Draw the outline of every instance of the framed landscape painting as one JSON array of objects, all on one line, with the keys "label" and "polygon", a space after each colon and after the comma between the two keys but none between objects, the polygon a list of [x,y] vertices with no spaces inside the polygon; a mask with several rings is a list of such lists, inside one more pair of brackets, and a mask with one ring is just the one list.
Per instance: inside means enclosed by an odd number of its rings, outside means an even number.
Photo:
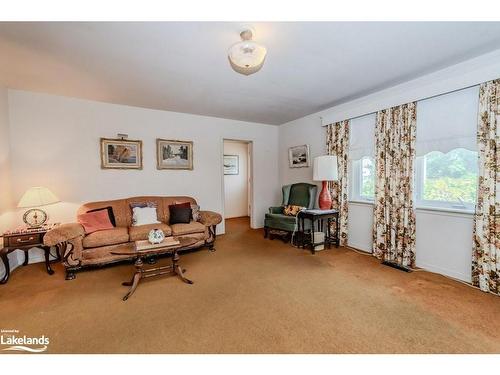
[{"label": "framed landscape painting", "polygon": [[101,138],[100,141],[101,145],[100,149],[101,157],[101,169],[142,169],[142,141],[138,140],[116,139]]},{"label": "framed landscape painting", "polygon": [[193,141],[183,141],[173,140],[157,139],[157,169],[168,169],[191,170],[193,169]]},{"label": "framed landscape painting", "polygon": [[239,160],[238,155],[224,155],[224,175],[238,175],[239,173]]},{"label": "framed landscape painting", "polygon": [[289,164],[290,168],[310,167],[309,152],[309,145],[301,145],[299,146],[289,147]]}]

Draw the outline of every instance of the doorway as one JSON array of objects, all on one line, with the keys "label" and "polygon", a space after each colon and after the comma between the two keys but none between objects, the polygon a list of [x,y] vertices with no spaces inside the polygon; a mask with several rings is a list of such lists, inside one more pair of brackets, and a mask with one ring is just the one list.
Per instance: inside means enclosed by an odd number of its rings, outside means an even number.
[{"label": "doorway", "polygon": [[248,141],[228,139],[223,139],[223,174],[224,179],[223,183],[224,197],[224,216],[226,227],[227,228],[228,223],[231,228],[238,227],[246,227],[247,228],[251,226],[252,207],[252,143]]}]

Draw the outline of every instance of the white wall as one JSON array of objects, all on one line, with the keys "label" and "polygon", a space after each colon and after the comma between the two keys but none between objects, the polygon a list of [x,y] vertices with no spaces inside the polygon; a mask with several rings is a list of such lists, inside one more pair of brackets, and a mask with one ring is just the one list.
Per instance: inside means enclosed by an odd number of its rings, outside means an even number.
[{"label": "white wall", "polygon": [[0,215],[4,214],[7,211],[12,208],[11,186],[10,165],[10,155],[9,132],[9,120],[8,97],[8,90],[4,88],[0,87]]},{"label": "white wall", "polygon": [[[112,199],[140,195],[187,195],[195,197],[203,209],[223,212],[222,173],[223,138],[252,141],[255,158],[254,187],[253,227],[261,227],[268,208],[279,200],[277,149],[278,143],[278,127],[267,125],[103,103],[9,89],[10,135],[13,196],[16,202],[28,187],[36,185],[48,186],[63,202],[46,207],[53,221],[74,221],[76,208],[83,202]],[[130,138],[143,140],[143,170],[104,170],[100,168],[99,137],[115,137],[117,133],[128,133]],[[194,171],[156,170],[156,138],[194,140]],[[16,211],[16,220],[20,221],[22,212]],[[224,230],[223,223],[218,228],[221,234]]]},{"label": "white wall", "polygon": [[[8,90],[0,86],[0,234],[12,227],[14,221],[12,212],[13,204],[11,189],[11,171],[10,166],[11,162],[10,157],[9,128]],[[14,269],[22,262],[19,252],[14,252],[8,255],[10,267]],[[0,278],[3,278],[5,272],[3,262],[0,262]],[[0,249],[4,240],[0,238]]]},{"label": "white wall", "polygon": [[473,215],[453,213],[440,212],[425,210],[417,210],[416,217],[417,236],[416,243],[416,265],[424,269],[453,277],[469,282],[471,281]]},{"label": "white wall", "polygon": [[[309,144],[312,157],[325,153],[326,130],[321,125],[358,116],[388,107],[466,87],[500,77],[500,50],[495,51],[405,83],[325,110],[290,122],[280,126],[280,145],[279,156],[281,185],[300,181],[311,182],[313,168],[301,169],[288,168],[287,151],[289,147],[299,144]],[[417,226],[417,234],[416,265],[431,271],[470,281],[472,242],[472,215],[430,211],[418,209],[416,214]],[[369,204],[351,203],[349,207],[349,245],[362,250],[371,252],[372,240],[373,206]]]},{"label": "white wall", "polygon": [[224,143],[224,155],[237,155],[239,160],[239,174],[235,175],[224,175],[224,206],[225,218],[230,218],[248,216],[248,144],[242,142],[225,140]]}]

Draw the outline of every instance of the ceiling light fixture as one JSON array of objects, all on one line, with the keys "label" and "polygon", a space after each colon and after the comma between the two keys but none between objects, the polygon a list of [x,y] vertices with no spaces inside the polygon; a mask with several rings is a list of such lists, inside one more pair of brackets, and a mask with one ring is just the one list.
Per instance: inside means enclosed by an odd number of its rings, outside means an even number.
[{"label": "ceiling light fixture", "polygon": [[241,32],[240,34],[242,41],[231,46],[228,52],[228,56],[232,69],[241,74],[248,75],[255,73],[261,69],[263,65],[267,52],[266,48],[252,40],[253,34],[251,30],[248,29]]}]

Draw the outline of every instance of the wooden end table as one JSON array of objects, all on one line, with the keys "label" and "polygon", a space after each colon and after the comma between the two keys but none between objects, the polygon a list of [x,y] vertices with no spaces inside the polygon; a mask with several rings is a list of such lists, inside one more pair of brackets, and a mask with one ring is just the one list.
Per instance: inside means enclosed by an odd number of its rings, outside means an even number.
[{"label": "wooden end table", "polygon": [[[48,231],[58,224],[54,224],[35,229],[24,229],[7,232],[2,235],[3,239],[3,247],[0,251],[0,256],[5,268],[5,276],[0,280],[0,284],[4,284],[8,282],[10,275],[10,267],[8,258],[8,254],[16,250],[22,250],[24,253],[24,259],[23,266],[27,266],[29,259],[29,250],[36,247],[44,250],[45,256],[45,266],[48,274],[51,275],[55,272],[51,269],[50,252],[51,247],[43,245],[43,238]],[[55,260],[56,262],[59,258],[59,254]]]},{"label": "wooden end table", "polygon": [[[130,251],[123,251],[111,252],[115,255],[128,255],[135,259],[135,271],[131,281],[121,283],[125,286],[130,286],[128,293],[122,298],[125,302],[135,291],[141,279],[156,276],[167,275],[165,274],[177,275],[184,283],[193,284],[193,281],[187,279],[184,275],[185,270],[178,264],[179,258],[178,251],[191,245],[198,241],[188,237],[178,238],[179,243],[175,244],[170,243],[166,240],[159,244],[150,244],[147,240],[135,241],[134,250]],[[171,265],[150,267],[145,269],[143,258],[153,256],[163,255],[161,254],[171,254]]]},{"label": "wooden end table", "polygon": [[[339,248],[340,240],[339,215],[338,210],[330,209],[332,210],[307,209],[309,210],[303,210],[298,213],[298,246],[304,248],[310,246],[311,253],[315,255],[315,247],[319,245],[325,245],[329,247],[332,244]],[[323,232],[325,233],[325,237],[324,242],[316,243],[314,241],[314,231]],[[311,223],[309,233],[305,229],[305,220],[310,220]],[[331,228],[332,221],[335,221],[334,233],[332,233]]]}]

